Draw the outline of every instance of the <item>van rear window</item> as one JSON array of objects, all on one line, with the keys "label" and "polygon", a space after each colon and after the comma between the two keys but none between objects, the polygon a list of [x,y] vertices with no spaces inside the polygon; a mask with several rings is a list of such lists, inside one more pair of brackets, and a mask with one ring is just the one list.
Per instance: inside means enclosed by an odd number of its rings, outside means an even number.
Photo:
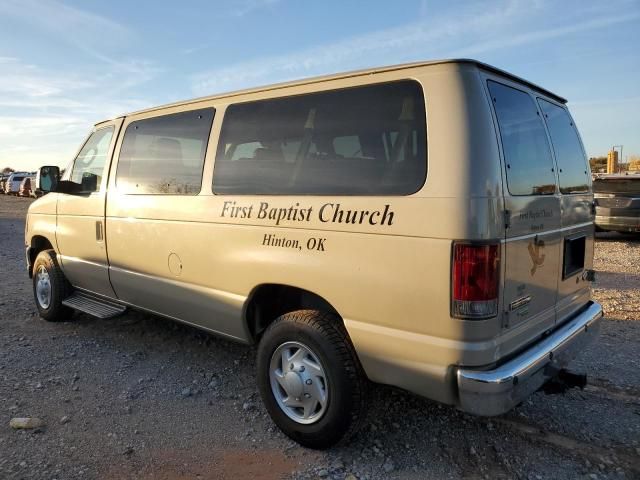
[{"label": "van rear window", "polygon": [[570,116],[564,108],[542,99],[538,99],[541,108],[549,131],[559,170],[559,181],[561,193],[565,194],[589,192],[589,186],[587,160],[576,129]]},{"label": "van rear window", "polygon": [[227,109],[223,123],[214,167],[213,190],[215,194],[231,194],[406,195],[417,192],[425,182],[427,168],[425,107],[421,86],[412,80],[360,87],[231,105]]},{"label": "van rear window", "polygon": [[618,178],[596,177],[593,183],[593,189],[595,193],[607,193],[612,194],[633,195],[640,196],[640,174],[633,176],[629,175],[628,178]]},{"label": "van rear window", "polygon": [[488,85],[498,122],[506,166],[507,186],[511,195],[536,195],[555,194],[556,183],[550,147],[541,117],[531,96],[525,92],[493,81],[488,81]]}]

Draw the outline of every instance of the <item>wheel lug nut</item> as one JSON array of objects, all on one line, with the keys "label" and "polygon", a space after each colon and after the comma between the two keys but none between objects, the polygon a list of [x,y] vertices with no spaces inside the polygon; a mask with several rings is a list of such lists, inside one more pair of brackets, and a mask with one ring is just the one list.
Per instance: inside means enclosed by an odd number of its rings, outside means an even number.
[{"label": "wheel lug nut", "polygon": [[305,381],[306,385],[310,385],[312,384],[312,380],[310,379],[308,379]]},{"label": "wheel lug nut", "polygon": [[300,372],[304,372],[305,371],[305,367],[304,366],[300,366],[299,369]]},{"label": "wheel lug nut", "polygon": [[305,393],[304,395],[306,399],[307,397],[307,399],[310,398],[310,394],[309,393]]},{"label": "wheel lug nut", "polygon": [[294,363],[290,364],[290,370],[294,370],[294,365],[292,364]]}]

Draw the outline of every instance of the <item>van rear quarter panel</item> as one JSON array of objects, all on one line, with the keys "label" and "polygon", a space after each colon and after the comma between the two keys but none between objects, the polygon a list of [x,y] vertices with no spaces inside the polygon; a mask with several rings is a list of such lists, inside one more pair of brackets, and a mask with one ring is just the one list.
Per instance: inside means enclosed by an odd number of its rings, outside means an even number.
[{"label": "van rear quarter panel", "polygon": [[[288,87],[269,93],[269,98],[410,78],[422,84],[426,103],[428,151],[428,177],[421,191],[409,196],[387,197],[214,195],[211,188],[217,141],[226,107],[231,103],[265,98],[265,93],[248,93],[235,98],[215,99],[127,117],[124,128],[132,121],[168,113],[211,106],[217,109],[205,163],[202,191],[198,196],[124,195],[116,190],[117,157],[112,162],[107,205],[106,234],[112,282],[119,299],[240,340],[250,341],[242,316],[243,303],[256,286],[267,283],[290,285],[309,290],[325,298],[341,314],[369,379],[395,385],[444,402],[455,403],[454,383],[449,381],[449,364],[490,364],[495,354],[500,318],[471,322],[450,318],[450,279],[452,239],[498,240],[504,237],[501,170],[496,135],[477,67],[470,64],[442,64]],[[294,207],[309,210],[308,221],[277,221],[257,216],[263,203],[274,209]],[[327,221],[338,207],[343,210],[381,212],[376,225]],[[253,209],[250,218],[231,217],[225,202]],[[267,238],[290,240],[290,247],[271,245]],[[171,258],[172,253],[179,258],[180,269]],[[323,251],[316,246],[321,238]]]}]

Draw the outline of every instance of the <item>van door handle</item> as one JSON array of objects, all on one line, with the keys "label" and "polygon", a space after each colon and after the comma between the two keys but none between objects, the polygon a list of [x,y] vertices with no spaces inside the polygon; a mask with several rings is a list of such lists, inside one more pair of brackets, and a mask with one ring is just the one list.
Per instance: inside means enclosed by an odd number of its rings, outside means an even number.
[{"label": "van door handle", "polygon": [[104,237],[103,232],[103,226],[102,221],[97,221],[96,224],[96,240],[99,242],[103,241]]}]

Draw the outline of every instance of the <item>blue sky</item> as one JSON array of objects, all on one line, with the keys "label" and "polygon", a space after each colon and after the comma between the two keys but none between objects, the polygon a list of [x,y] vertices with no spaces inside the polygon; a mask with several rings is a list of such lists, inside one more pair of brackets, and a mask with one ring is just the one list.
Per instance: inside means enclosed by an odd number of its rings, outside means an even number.
[{"label": "blue sky", "polygon": [[419,60],[458,57],[472,57],[517,74],[567,98],[589,155],[604,155],[612,144],[624,144],[623,157],[640,152],[640,0],[579,1],[575,0],[377,1],[360,2],[353,0],[311,2],[300,0],[139,1],[1,0],[0,5],[0,165],[32,170],[43,164],[67,165],[93,123],[144,107],[241,88],[316,75]]}]

